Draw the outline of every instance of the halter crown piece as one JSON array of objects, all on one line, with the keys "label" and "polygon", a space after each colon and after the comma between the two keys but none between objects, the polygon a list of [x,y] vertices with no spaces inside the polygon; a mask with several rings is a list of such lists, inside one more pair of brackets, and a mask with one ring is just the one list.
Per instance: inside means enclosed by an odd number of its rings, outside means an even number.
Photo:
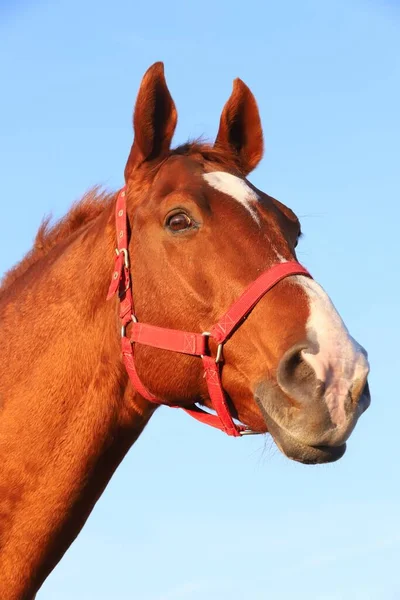
[{"label": "halter crown piece", "polygon": [[[149,401],[174,407],[179,407],[156,398],[142,383],[137,374],[134,358],[134,344],[138,343],[166,350],[201,357],[210,400],[216,415],[206,412],[196,404],[186,407],[180,407],[197,420],[223,431],[230,436],[238,437],[244,435],[257,433],[240,424],[235,423],[230,413],[221,381],[222,351],[224,344],[264,295],[281,280],[291,275],[302,275],[312,277],[303,266],[294,261],[277,264],[264,272],[247,288],[209,332],[195,333],[159,327],[139,322],[134,311],[129,255],[128,224],[126,208],[126,186],[119,191],[116,203],[116,220],[117,244],[115,266],[107,298],[111,298],[118,292],[120,302],[119,315],[121,322],[121,340],[123,360],[130,379],[133,386],[139,394]],[[210,355],[208,341],[211,337],[217,344],[216,357]],[[130,337],[125,331],[130,323]]]}]

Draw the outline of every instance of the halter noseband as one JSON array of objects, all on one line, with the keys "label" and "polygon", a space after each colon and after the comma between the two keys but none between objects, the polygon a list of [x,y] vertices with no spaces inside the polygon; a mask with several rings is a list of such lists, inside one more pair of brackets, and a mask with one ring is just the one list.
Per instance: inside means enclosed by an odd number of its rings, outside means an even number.
[{"label": "halter noseband", "polygon": [[[156,398],[143,384],[137,374],[134,358],[134,342],[162,349],[200,357],[203,363],[204,373],[212,406],[217,414],[213,415],[205,411],[196,404],[182,408],[193,417],[200,421],[223,431],[228,435],[237,437],[243,435],[256,433],[242,425],[234,422],[229,410],[221,380],[222,349],[226,341],[263,296],[282,279],[292,275],[302,275],[312,277],[303,266],[294,261],[277,264],[264,272],[247,288],[209,332],[196,333],[164,328],[138,322],[134,310],[128,246],[128,223],[126,209],[126,186],[118,194],[116,205],[117,256],[107,299],[112,298],[118,291],[120,302],[119,316],[121,321],[121,339],[123,360],[131,382],[136,391],[149,401],[174,407],[180,407]],[[208,342],[211,337],[217,344],[216,358],[210,355]],[[130,323],[130,338],[126,334],[126,328]]]}]

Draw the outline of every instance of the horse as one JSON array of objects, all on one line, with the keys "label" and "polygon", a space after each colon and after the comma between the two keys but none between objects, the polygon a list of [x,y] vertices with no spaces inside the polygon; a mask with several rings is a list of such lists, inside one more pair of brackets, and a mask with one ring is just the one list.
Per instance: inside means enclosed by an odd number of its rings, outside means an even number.
[{"label": "horse", "polygon": [[233,436],[270,433],[280,450],[289,458],[308,464],[331,462],[342,458],[355,423],[370,404],[367,352],[351,337],[328,295],[296,258],[296,247],[301,234],[300,220],[287,206],[253,186],[246,178],[263,157],[263,135],[258,106],[250,89],[238,78],[222,111],[215,144],[195,141],[170,149],[178,115],[165,79],[163,63],[155,63],[144,75],[137,96],[133,118],[134,139],[125,168],[125,187],[115,194],[92,188],[58,223],[42,222],[31,251],[3,278],[0,294],[1,365],[0,370],[0,596],[2,600],[31,600],[76,537],[113,474],[160,404],[183,408],[196,418]]}]

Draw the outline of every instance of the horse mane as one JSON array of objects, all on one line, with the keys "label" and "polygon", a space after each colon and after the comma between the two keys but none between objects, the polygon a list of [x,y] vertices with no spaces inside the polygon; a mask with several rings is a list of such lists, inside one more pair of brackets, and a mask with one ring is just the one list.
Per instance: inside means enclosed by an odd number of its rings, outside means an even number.
[{"label": "horse mane", "polygon": [[45,217],[42,222],[35,237],[34,243],[31,249],[20,262],[8,271],[4,276],[1,282],[0,293],[4,292],[8,288],[19,278],[25,274],[29,269],[32,266],[49,253],[56,245],[70,237],[72,234],[92,221],[110,204],[115,194],[104,191],[99,186],[95,186],[86,192],[81,199],[74,203],[68,213],[54,224],[51,224],[51,216]]},{"label": "horse mane", "polygon": [[[100,186],[95,186],[85,193],[81,199],[74,203],[66,215],[55,223],[51,225],[51,216],[45,217],[40,226],[31,249],[20,262],[8,271],[0,282],[0,293],[2,293],[29,270],[28,269],[49,253],[56,245],[64,241],[77,231],[99,216],[115,197],[115,193],[102,190]],[[167,158],[171,156],[200,156],[204,161],[216,163],[228,169],[235,164],[234,156],[230,155],[226,150],[204,143],[200,140],[185,143],[172,150]]]}]

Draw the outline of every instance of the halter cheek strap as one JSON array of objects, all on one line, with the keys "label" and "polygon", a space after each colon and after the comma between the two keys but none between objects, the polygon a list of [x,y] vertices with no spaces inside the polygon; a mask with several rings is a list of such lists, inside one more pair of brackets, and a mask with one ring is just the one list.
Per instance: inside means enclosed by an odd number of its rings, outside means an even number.
[{"label": "halter cheek strap", "polygon": [[[137,343],[175,352],[201,357],[210,400],[213,407],[217,414],[210,414],[195,404],[188,407],[180,407],[199,421],[219,429],[231,436],[236,437],[254,432],[242,425],[234,422],[229,409],[221,380],[221,372],[223,345],[263,296],[280,281],[288,276],[299,275],[311,276],[303,266],[294,261],[277,264],[263,273],[247,288],[209,332],[197,333],[159,327],[139,322],[135,315],[132,292],[128,246],[128,224],[126,212],[126,191],[125,187],[119,192],[116,203],[116,220],[117,244],[115,265],[108,293],[107,300],[118,292],[120,302],[119,315],[121,322],[121,340],[123,360],[132,384],[139,394],[149,401],[159,404],[168,404],[159,399],[144,386],[137,373],[134,357],[134,348]],[[210,355],[208,342],[211,337],[217,344],[216,357]],[[130,323],[130,338],[125,334]],[[178,408],[178,405],[167,405]]]}]

